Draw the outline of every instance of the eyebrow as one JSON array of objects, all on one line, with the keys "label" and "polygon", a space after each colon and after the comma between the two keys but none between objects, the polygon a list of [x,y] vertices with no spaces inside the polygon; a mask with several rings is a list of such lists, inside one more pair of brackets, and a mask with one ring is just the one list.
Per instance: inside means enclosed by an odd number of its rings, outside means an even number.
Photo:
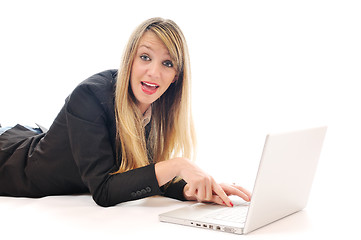
[{"label": "eyebrow", "polygon": [[142,44],[142,46],[141,44],[138,48],[144,47],[148,49],[153,50],[150,46]]}]

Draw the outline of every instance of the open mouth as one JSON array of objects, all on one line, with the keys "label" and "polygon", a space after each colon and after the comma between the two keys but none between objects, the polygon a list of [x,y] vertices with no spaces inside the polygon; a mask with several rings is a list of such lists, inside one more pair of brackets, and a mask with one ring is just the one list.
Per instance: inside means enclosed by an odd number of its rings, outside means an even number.
[{"label": "open mouth", "polygon": [[143,92],[145,92],[147,94],[152,94],[156,92],[159,87],[160,86],[154,83],[146,82],[142,81],[141,83]]},{"label": "open mouth", "polygon": [[145,82],[141,82],[142,85],[149,88],[157,88],[160,86],[158,85],[153,83]]}]

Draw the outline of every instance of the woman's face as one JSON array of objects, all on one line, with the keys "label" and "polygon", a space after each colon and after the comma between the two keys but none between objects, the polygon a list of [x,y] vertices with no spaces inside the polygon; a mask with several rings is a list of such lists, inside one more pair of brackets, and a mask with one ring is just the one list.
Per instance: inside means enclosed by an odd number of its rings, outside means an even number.
[{"label": "woman's face", "polygon": [[141,38],[134,59],[131,71],[131,77],[130,82],[132,91],[137,101],[138,106],[141,112],[144,113],[152,103],[156,101],[168,88],[175,79],[177,73],[173,62],[172,61],[168,50],[162,41],[151,31],[147,31]]}]

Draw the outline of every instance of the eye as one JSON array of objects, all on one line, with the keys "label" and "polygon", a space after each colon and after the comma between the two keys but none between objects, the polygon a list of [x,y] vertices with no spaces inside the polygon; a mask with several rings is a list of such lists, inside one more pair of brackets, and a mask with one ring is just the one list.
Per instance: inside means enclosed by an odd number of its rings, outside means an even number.
[{"label": "eye", "polygon": [[169,68],[173,67],[173,65],[172,61],[168,60],[167,60],[163,62],[163,65],[167,67],[171,67]]},{"label": "eye", "polygon": [[150,61],[150,59],[148,55],[144,54],[143,54],[139,57],[143,60],[146,61]]}]

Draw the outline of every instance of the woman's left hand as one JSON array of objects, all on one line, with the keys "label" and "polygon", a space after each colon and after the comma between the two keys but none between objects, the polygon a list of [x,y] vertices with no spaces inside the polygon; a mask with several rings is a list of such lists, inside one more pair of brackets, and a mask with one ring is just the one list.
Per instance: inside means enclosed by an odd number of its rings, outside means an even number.
[{"label": "woman's left hand", "polygon": [[[222,183],[218,185],[223,189],[227,196],[233,195],[241,197],[243,199],[248,202],[251,200],[251,194],[249,191],[242,187],[234,184],[230,184]],[[222,201],[218,195],[214,194],[211,202],[218,203],[216,204],[227,205]],[[187,191],[189,187],[187,184],[184,189],[185,195],[188,200],[197,200],[196,196],[190,196],[190,195]]]},{"label": "woman's left hand", "polygon": [[242,187],[234,184],[230,184],[223,183],[219,184],[227,195],[228,196],[233,195],[241,197],[243,199],[248,202],[251,200],[251,194],[249,191]]}]

